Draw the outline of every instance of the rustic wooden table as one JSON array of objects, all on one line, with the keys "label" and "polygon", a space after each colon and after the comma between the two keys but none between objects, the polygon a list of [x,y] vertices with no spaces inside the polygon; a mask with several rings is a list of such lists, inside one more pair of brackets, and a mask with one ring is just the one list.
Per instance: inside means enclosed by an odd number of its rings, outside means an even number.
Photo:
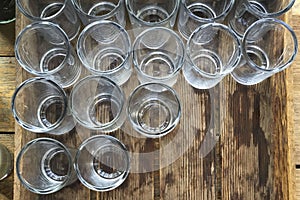
[{"label": "rustic wooden table", "polygon": [[[193,122],[181,122],[181,128],[187,131],[195,131],[196,136],[191,147],[178,159],[170,165],[154,172],[140,173],[132,173],[121,187],[111,192],[101,193],[92,192],[85,188],[78,182],[54,194],[42,196],[34,195],[23,188],[14,173],[7,178],[0,182],[0,192],[10,199],[20,200],[45,199],[148,199],[255,199],[300,199],[300,69],[300,57],[298,56],[296,62],[289,68],[283,72],[253,87],[247,87],[236,84],[231,77],[226,77],[220,87],[225,100],[224,105],[226,112],[222,113],[225,120],[221,126],[221,135],[214,149],[204,158],[200,158],[198,148],[201,144],[204,130],[194,130],[190,128],[198,119],[193,118],[196,114],[189,109]],[[0,25],[0,136],[0,142],[6,146],[16,155],[24,144],[31,139],[41,136],[23,130],[15,124],[10,111],[10,99],[16,85],[29,76],[16,63],[14,56],[13,47],[15,32],[18,33],[25,24],[24,17],[17,13],[17,22],[5,25]],[[145,152],[158,149],[172,140],[174,133],[162,140],[137,140],[129,136],[125,136],[118,131],[115,136],[123,140],[130,150],[139,150]],[[295,32],[300,38],[300,2],[297,0],[294,8],[283,18],[294,27]],[[208,95],[203,91],[194,92],[185,99],[194,98],[198,103],[195,107],[196,111],[201,113]],[[77,146],[81,141],[75,133],[55,138],[72,146]],[[175,90],[181,91],[188,86],[183,83],[175,86]],[[160,162],[162,152],[160,152],[151,164]]]}]

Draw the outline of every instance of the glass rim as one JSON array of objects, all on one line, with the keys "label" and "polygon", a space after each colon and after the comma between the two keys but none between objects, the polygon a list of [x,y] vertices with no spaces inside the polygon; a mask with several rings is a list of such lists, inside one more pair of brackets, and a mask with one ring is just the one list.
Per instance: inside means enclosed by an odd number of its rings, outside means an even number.
[{"label": "glass rim", "polygon": [[[298,51],[298,43],[296,34],[292,28],[286,23],[285,22],[275,18],[265,18],[258,20],[251,25],[246,31],[242,40],[242,47],[241,45],[242,51],[243,57],[244,57],[246,61],[250,66],[266,72],[278,72],[286,68],[287,67],[294,61]],[[260,24],[264,24],[265,23],[274,23],[283,27],[288,31],[293,40],[294,44],[294,48],[293,50],[294,52],[292,56],[286,62],[275,68],[268,69],[264,68],[262,68],[253,62],[251,58],[248,55],[246,50],[247,42],[246,43],[248,34],[249,35],[253,28],[257,27],[255,26],[260,26]]]},{"label": "glass rim", "polygon": [[[79,147],[77,152],[75,156],[74,163],[74,168],[76,172],[78,178],[84,185],[90,189],[95,191],[102,192],[109,191],[114,189],[121,185],[128,175],[130,170],[130,156],[128,151],[126,147],[120,140],[115,137],[108,135],[97,135],[90,137],[82,142],[82,143]],[[123,176],[123,181],[120,182],[112,187],[107,187],[105,188],[98,186],[93,185],[85,180],[81,174],[81,170],[79,168],[78,163],[81,152],[91,141],[97,140],[98,139],[103,139],[115,142],[117,145],[119,147],[125,152],[127,164],[125,172],[125,174],[121,176]]]},{"label": "glass rim", "polygon": [[[15,42],[15,55],[16,59],[23,69],[32,74],[38,76],[43,76],[55,74],[63,68],[67,62],[71,54],[71,45],[68,37],[61,27],[60,26],[51,22],[45,21],[38,21],[30,24],[25,27],[18,35]],[[42,72],[34,70],[33,68],[24,63],[20,56],[19,45],[20,47],[20,42],[24,34],[28,34],[28,32],[33,30],[40,29],[41,29],[41,25],[43,27],[47,27],[57,31],[63,36],[63,39],[65,43],[67,52],[65,57],[61,63],[54,69],[46,72]]]},{"label": "glass rim", "polygon": [[105,19],[109,17],[110,17],[117,12],[119,11],[117,10],[121,7],[121,3],[122,4],[124,0],[118,0],[118,4],[115,7],[115,8],[110,11],[110,12],[103,15],[98,16],[90,15],[82,10],[78,3],[78,0],[71,0],[72,4],[73,4],[75,9],[81,14],[88,18],[98,20]]},{"label": "glass rim", "polygon": [[[124,107],[125,109],[126,98],[124,93],[120,86],[109,78],[104,76],[98,75],[89,75],[78,81],[73,87],[70,94],[69,101],[69,107],[72,114],[74,118],[77,122],[83,126],[93,130],[104,130],[114,125],[114,123],[121,117]],[[122,97],[121,101],[122,103],[120,108],[116,116],[114,116],[113,120],[110,121],[102,125],[98,125],[94,124],[91,127],[91,123],[87,123],[86,121],[83,121],[79,118],[74,110],[73,105],[73,99],[75,94],[80,87],[93,79],[101,80],[106,82],[110,84],[116,89],[118,93],[120,93]]]},{"label": "glass rim", "polygon": [[177,14],[177,11],[179,7],[179,0],[173,0],[175,1],[175,5],[174,8],[168,17],[161,21],[157,22],[149,22],[142,20],[136,16],[136,15],[133,11],[130,4],[129,3],[130,0],[125,0],[125,2],[128,13],[129,14],[136,20],[140,22],[142,24],[146,26],[154,27],[160,25],[164,24],[165,23],[170,20],[173,16]]},{"label": "glass rim", "polygon": [[188,5],[186,4],[186,0],[183,0],[181,1],[184,6],[184,8],[188,11],[189,15],[190,16],[198,21],[204,21],[206,23],[210,23],[216,21],[225,17],[226,17],[233,7],[235,2],[235,0],[231,0],[229,1],[227,6],[225,10],[220,14],[215,17],[211,18],[202,18],[196,15],[188,9]]},{"label": "glass rim", "polygon": [[16,0],[16,4],[18,8],[25,16],[33,21],[47,21],[51,20],[55,18],[61,14],[65,8],[68,0],[64,0],[63,5],[59,10],[59,11],[49,17],[43,18],[31,15],[28,11],[24,9],[23,5],[21,3],[22,0]]},{"label": "glass rim", "polygon": [[[140,33],[135,39],[132,49],[132,58],[134,66],[134,67],[137,71],[137,72],[150,79],[157,80],[155,81],[160,81],[167,80],[175,76],[182,68],[184,63],[184,59],[185,49],[184,44],[182,40],[176,32],[168,28],[164,27],[152,27],[150,28],[149,28]],[[136,49],[140,42],[142,38],[146,34],[149,32],[153,31],[154,30],[161,30],[166,32],[171,36],[169,37],[174,37],[179,44],[180,45],[180,49],[182,49],[183,53],[184,54],[180,56],[180,60],[178,65],[176,65],[176,70],[175,70],[170,74],[166,76],[162,77],[154,77],[144,73],[140,68],[138,63],[136,60],[137,55],[136,54]]]},{"label": "glass rim", "polygon": [[8,167],[5,171],[3,175],[4,176],[0,176],[0,181],[8,177],[12,171],[13,169],[13,159],[12,154],[7,147],[0,143],[0,151],[5,151],[5,152],[8,157],[7,161]]},{"label": "glass rim", "polygon": [[[229,73],[238,65],[240,61],[242,56],[241,43],[237,34],[231,29],[227,26],[223,24],[214,22],[212,23],[205,24],[199,27],[194,31],[192,33],[189,38],[187,42],[186,49],[186,55],[188,59],[189,61],[190,59],[193,69],[195,70],[199,73],[202,74],[207,77],[214,78],[225,75]],[[236,51],[237,49],[238,53],[238,56],[233,64],[230,68],[232,69],[228,71],[229,70],[222,71],[222,73],[212,74],[204,71],[195,66],[195,65],[190,56],[190,47],[191,41],[195,35],[196,34],[200,31],[210,27],[216,27],[226,32],[230,35],[237,45]]]},{"label": "glass rim", "polygon": [[[39,194],[50,194],[58,191],[68,184],[69,178],[71,174],[72,170],[71,167],[73,166],[72,163],[72,159],[70,151],[66,147],[65,145],[60,142],[56,140],[51,138],[41,137],[42,138],[37,138],[30,141],[24,145],[18,154],[16,160],[16,173],[18,178],[25,187],[25,188],[34,193]],[[66,175],[65,176],[67,177],[64,181],[57,185],[43,190],[34,188],[32,185],[25,180],[20,172],[20,162],[24,154],[28,149],[30,147],[35,144],[41,142],[48,142],[56,145],[60,148],[63,149],[67,156],[69,162],[68,171]]]},{"label": "glass rim", "polygon": [[[26,80],[19,85],[16,89],[12,97],[11,104],[11,109],[14,117],[18,124],[25,129],[36,133],[42,133],[46,132],[46,133],[55,129],[60,126],[67,112],[68,104],[67,106],[68,102],[67,97],[65,92],[57,83],[50,79],[42,77],[35,77]],[[49,84],[53,87],[54,87],[62,94],[64,102],[64,108],[61,117],[55,123],[48,127],[44,128],[38,127],[34,125],[32,125],[26,122],[20,118],[16,110],[16,99],[17,95],[22,88],[37,81],[42,82]]]},{"label": "glass rim", "polygon": [[[131,41],[128,32],[119,24],[115,22],[108,20],[100,20],[91,23],[86,26],[82,31],[78,37],[77,43],[76,45],[77,53],[78,57],[83,65],[90,71],[95,74],[102,75],[104,76],[112,74],[119,70],[125,65],[127,64],[131,55]],[[128,51],[126,52],[126,56],[122,63],[115,68],[109,70],[103,71],[97,70],[88,63],[85,55],[83,55],[83,46],[85,39],[90,33],[91,29],[99,25],[106,25],[108,24],[113,26],[117,28],[122,35],[125,39],[128,46]]]},{"label": "glass rim", "polygon": [[[155,82],[149,82],[147,83],[141,84],[134,89],[131,93],[128,98],[127,115],[129,119],[131,124],[132,124],[134,129],[139,133],[148,138],[160,138],[166,135],[174,129],[179,122],[180,118],[181,118],[182,110],[181,106],[180,99],[176,91],[171,87],[163,83]],[[165,130],[156,132],[153,134],[151,134],[138,126],[132,119],[131,116],[132,111],[131,111],[130,107],[132,100],[138,91],[140,90],[148,87],[152,85],[159,86],[166,90],[162,90],[162,92],[167,91],[171,92],[178,105],[177,116],[176,118]]]},{"label": "glass rim", "polygon": [[[276,12],[269,13],[265,13],[258,10],[251,4],[249,0],[246,0],[245,3],[246,3],[248,7],[251,12],[256,14],[260,16],[261,17],[266,18],[273,17],[277,17],[285,13],[291,9],[294,4],[296,0],[290,0],[286,7],[285,7],[280,10]],[[250,0],[252,1],[254,0]]]},{"label": "glass rim", "polygon": [[0,25],[2,25],[10,23],[16,20],[16,17],[14,17],[14,18],[6,20],[1,21],[0,19]]}]

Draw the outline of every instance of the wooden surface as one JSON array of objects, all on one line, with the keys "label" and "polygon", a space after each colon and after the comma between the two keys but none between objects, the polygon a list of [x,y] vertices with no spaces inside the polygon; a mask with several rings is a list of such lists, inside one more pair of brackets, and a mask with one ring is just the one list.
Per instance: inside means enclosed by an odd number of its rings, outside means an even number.
[{"label": "wooden surface", "polygon": [[[0,183],[0,193],[4,193],[10,199],[38,199],[156,199],[272,199],[300,199],[300,171],[296,170],[295,164],[300,164],[300,87],[299,83],[300,73],[300,56],[291,68],[255,86],[249,87],[238,85],[228,76],[213,93],[223,98],[215,102],[215,110],[221,105],[221,114],[213,117],[220,120],[215,126],[221,131],[221,135],[214,149],[204,158],[199,157],[199,147],[203,143],[204,134],[208,129],[208,120],[211,115],[204,114],[205,108],[211,108],[208,92],[202,91],[195,91],[188,87],[181,77],[175,88],[180,95],[183,102],[192,101],[194,106],[183,104],[184,117],[175,132],[160,140],[138,139],[118,131],[113,134],[124,142],[131,151],[145,152],[155,152],[148,164],[154,168],[173,158],[172,156],[166,157],[165,146],[174,141],[179,131],[184,130],[184,136],[176,149],[171,155],[180,154],[184,149],[186,144],[192,143],[190,148],[172,164],[157,171],[139,174],[132,173],[121,187],[111,192],[99,193],[89,191],[78,182],[52,195],[39,196],[28,192],[20,184],[16,177],[11,176]],[[26,132],[16,124],[15,135],[6,133],[0,135],[0,141],[16,154],[26,142],[36,137],[45,136]],[[26,73],[18,67],[16,79],[11,78],[15,75],[14,67],[4,68],[5,73],[0,75],[1,86],[7,83],[9,89],[3,94],[7,102],[12,90],[11,83],[15,80],[18,84],[27,77]],[[74,148],[79,145],[86,135],[82,136],[74,132],[55,138]],[[299,3],[297,0],[290,19],[286,17],[300,36],[300,22]],[[0,121],[1,132],[10,132],[12,125],[11,121],[7,122],[6,126]],[[25,24],[22,16],[18,15],[16,29],[18,33]],[[1,107],[1,115],[8,116],[9,105]],[[1,57],[0,63],[9,63],[11,58]],[[12,193],[12,182],[14,178],[14,193]],[[12,51],[4,56],[9,56],[13,55]],[[142,164],[134,163],[134,168]],[[125,89],[131,90],[128,84]],[[130,84],[137,84],[133,80]],[[193,116],[190,119],[187,115]],[[6,90],[4,85],[2,90]]]}]

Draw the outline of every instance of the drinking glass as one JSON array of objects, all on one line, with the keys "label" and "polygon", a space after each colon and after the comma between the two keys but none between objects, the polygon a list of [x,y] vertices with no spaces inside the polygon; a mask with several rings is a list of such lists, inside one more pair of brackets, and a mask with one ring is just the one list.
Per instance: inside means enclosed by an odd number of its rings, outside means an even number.
[{"label": "drinking glass", "polygon": [[25,27],[17,37],[15,45],[15,55],[18,62],[27,72],[40,77],[46,77],[52,79],[64,88],[71,86],[79,77],[81,72],[81,66],[76,54],[63,30],[57,25],[50,22],[35,22]]},{"label": "drinking glass", "polygon": [[94,22],[85,27],[78,39],[77,48],[77,52],[79,57],[81,61],[88,70],[92,73],[96,75],[100,75],[105,76],[111,79],[118,84],[121,85],[126,82],[129,78],[132,71],[130,61],[131,48],[131,44],[129,36],[124,28],[115,22],[102,20],[104,21],[100,21]]},{"label": "drinking glass", "polygon": [[240,42],[237,35],[230,29],[226,26],[218,23],[211,23],[203,25],[194,31],[188,41],[186,49],[186,60],[185,64],[183,68],[183,73],[186,80],[189,84],[195,88],[200,89],[208,89],[213,87],[219,83],[223,78],[225,76],[231,72],[238,64],[240,60],[241,56]]},{"label": "drinking glass", "polygon": [[75,164],[74,164],[77,175],[80,181],[89,189],[102,192],[111,190],[121,185],[126,179],[128,175],[130,166],[130,159],[129,154],[124,144],[123,144],[117,139],[111,136],[105,135],[96,135],[84,141],[80,146],[75,158]]},{"label": "drinking glass", "polygon": [[0,24],[4,24],[9,23],[15,20],[15,0],[2,0],[0,3]]},{"label": "drinking glass", "polygon": [[151,27],[157,26],[161,26],[169,28],[173,27],[175,23],[178,9],[179,5],[179,0],[167,0],[169,1],[161,0],[154,0],[150,1],[138,0],[125,0],[127,9],[132,27],[136,36],[145,29]]},{"label": "drinking glass", "polygon": [[80,22],[76,14],[76,12],[69,0],[45,0],[41,1],[27,0],[16,0],[17,7],[26,17],[32,21],[50,21],[59,25],[65,32],[70,40],[74,39],[78,33],[80,29]]},{"label": "drinking glass", "polygon": [[178,23],[178,29],[182,36],[187,40],[194,30],[195,30],[200,26],[209,23],[217,22],[218,23],[222,23],[232,8],[236,0],[222,0],[224,1],[216,0],[209,1],[205,0],[181,0],[179,12]]},{"label": "drinking glass", "polygon": [[128,102],[128,106],[127,110],[128,116],[133,127],[136,131],[149,138],[158,138],[163,136],[167,134],[173,130],[179,122],[181,115],[181,108],[180,101],[177,94],[175,90],[168,86],[164,84],[158,83],[147,83],[137,87],[132,93],[129,98]]},{"label": "drinking glass", "polygon": [[136,39],[133,46],[133,61],[135,68],[137,72],[140,83],[153,82],[158,82],[166,84],[172,87],[176,83],[177,77],[182,66],[184,62],[184,45],[182,41],[178,35],[173,31],[167,28],[161,27],[153,27],[155,28],[150,28],[141,33]]},{"label": "drinking glass", "polygon": [[95,76],[88,76],[77,83],[73,88],[71,92],[70,99],[70,107],[75,120],[85,127],[90,129],[97,130],[104,132],[111,132],[117,129],[122,125],[126,118],[125,107],[126,100],[123,92],[119,86],[114,82],[108,78],[94,75]]},{"label": "drinking glass", "polygon": [[125,5],[124,0],[97,0],[99,1],[91,0],[72,0],[72,2],[77,12],[79,17],[84,25],[86,25],[92,22],[102,20],[110,20],[115,22],[119,24],[124,27],[125,27],[126,23],[125,14]]},{"label": "drinking glass", "polygon": [[67,97],[63,89],[58,85],[50,79],[42,78],[32,78],[25,81],[17,88],[13,95],[12,100],[12,110],[14,117],[19,125],[28,130],[37,133],[48,133],[56,135],[64,134],[74,128],[75,124],[71,114],[69,113],[68,108],[67,102]]},{"label": "drinking glass", "polygon": [[53,139],[47,138],[39,138],[31,141],[24,146],[19,153],[17,157],[16,166],[16,172],[19,179],[25,188],[34,193],[41,194],[48,194],[53,193],[61,189],[68,184],[71,176],[73,165],[72,158],[70,153],[68,149],[61,143]]},{"label": "drinking glass", "polygon": [[13,160],[12,155],[9,151],[4,145],[0,144],[0,181],[7,177],[11,172],[13,168]]},{"label": "drinking glass", "polygon": [[246,85],[253,85],[263,81],[274,74],[286,69],[292,63],[296,56],[298,51],[298,45],[295,33],[292,28],[282,21],[274,18],[264,18],[253,23],[247,30],[243,38],[242,47],[243,58],[240,63],[231,74],[234,79],[241,84]]},{"label": "drinking glass", "polygon": [[242,0],[237,4],[234,16],[229,22],[230,27],[242,38],[247,28],[256,21],[262,18],[275,18],[280,16],[287,12],[292,7],[295,2],[295,0],[285,0],[287,1],[279,0],[266,1],[264,0]]}]

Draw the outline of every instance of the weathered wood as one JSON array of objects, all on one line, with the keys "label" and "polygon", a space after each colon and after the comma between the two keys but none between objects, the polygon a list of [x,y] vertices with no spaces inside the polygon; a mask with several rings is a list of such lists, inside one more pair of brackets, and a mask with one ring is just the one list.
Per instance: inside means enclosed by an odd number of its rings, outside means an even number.
[{"label": "weathered wood", "polygon": [[15,81],[16,73],[15,75],[16,62],[14,57],[0,57],[0,132],[14,132],[14,120],[12,115],[10,106],[11,104],[11,98],[13,94],[16,85]]},{"label": "weathered wood", "polygon": [[[9,199],[13,199],[13,184],[14,180],[13,171],[12,172],[9,176],[4,179],[0,181],[0,200],[2,200],[1,198],[1,194]],[[4,145],[10,152],[13,158],[14,152],[14,134],[4,134],[0,133],[0,144]],[[4,198],[3,200],[5,200]]]},{"label": "weathered wood", "polygon": [[[296,58],[295,64],[293,66],[293,82],[294,102],[294,146],[295,144],[294,151],[294,162],[297,166],[297,169],[296,167],[294,168],[295,180],[295,199],[300,199],[300,171],[299,167],[300,161],[300,81],[299,83],[300,77],[300,61],[299,52]],[[300,1],[295,1],[295,3],[292,10],[291,24],[296,33],[298,37],[298,41],[299,41],[300,31],[300,20],[296,20],[300,18]]]},{"label": "weathered wood", "polygon": [[[209,91],[193,90],[184,80],[181,73],[177,83],[174,87],[182,100],[182,117],[179,125],[172,133],[160,139],[151,139],[139,138],[126,121],[122,131],[111,133],[124,143],[132,154],[132,171],[125,182],[118,188],[112,191],[103,193],[91,192],[78,182],[54,194],[48,195],[36,195],[27,191],[14,176],[14,199],[18,200],[35,199],[162,199],[278,199],[293,199],[293,172],[294,166],[291,157],[293,149],[293,114],[292,110],[293,72],[298,64],[294,64],[293,67],[255,86],[250,87],[242,86],[234,82],[230,76],[226,77],[221,84],[209,93]],[[78,127],[70,133],[63,136],[37,135],[24,130],[16,124],[15,145],[15,156],[19,152],[23,145],[34,138],[44,136],[56,138],[70,147],[76,147],[85,139],[91,135],[90,131]],[[122,87],[127,95],[137,86],[136,76],[132,76],[129,82]],[[21,14],[17,13],[16,33],[18,33],[27,23],[25,19]],[[17,68],[17,84],[30,77],[23,69]],[[204,141],[208,142],[214,147],[211,152],[208,145],[203,151]],[[143,159],[136,157],[135,153],[146,155]],[[293,97],[297,100],[297,94]]]},{"label": "weathered wood", "polygon": [[14,51],[15,33],[15,22],[10,22],[12,23],[1,25],[0,26],[0,48],[1,46],[0,52],[0,56],[14,56]]}]

